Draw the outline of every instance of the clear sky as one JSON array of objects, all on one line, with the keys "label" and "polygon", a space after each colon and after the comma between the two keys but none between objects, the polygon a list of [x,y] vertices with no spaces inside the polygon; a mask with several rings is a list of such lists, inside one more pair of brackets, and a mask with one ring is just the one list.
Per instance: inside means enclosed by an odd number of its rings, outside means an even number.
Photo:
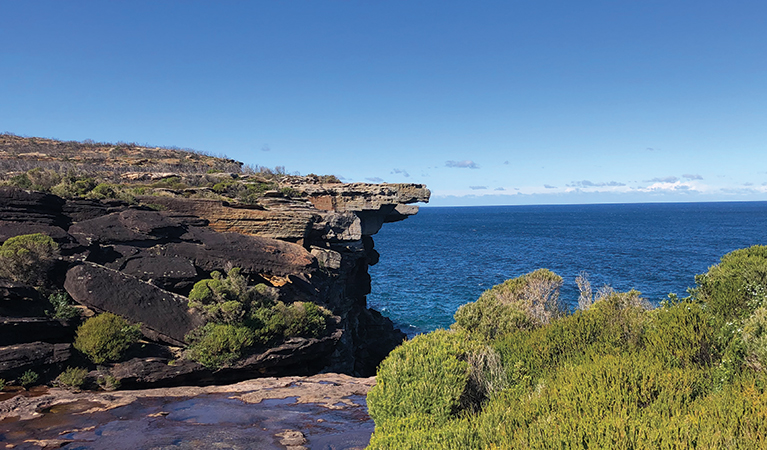
[{"label": "clear sky", "polygon": [[767,1],[650,0],[408,1],[389,0],[139,1],[0,1],[0,131],[68,140],[121,141],[190,148],[262,166],[285,166],[289,172],[334,174],[346,181],[425,183],[433,191],[432,205],[749,200],[767,200]]}]

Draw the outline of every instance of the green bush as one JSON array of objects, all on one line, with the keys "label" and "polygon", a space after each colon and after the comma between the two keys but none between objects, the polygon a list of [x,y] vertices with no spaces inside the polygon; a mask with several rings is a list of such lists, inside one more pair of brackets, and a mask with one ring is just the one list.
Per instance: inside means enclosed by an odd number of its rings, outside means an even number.
[{"label": "green bush", "polygon": [[227,365],[240,357],[245,349],[253,345],[255,335],[249,327],[227,324],[209,323],[204,326],[189,333],[186,338],[190,345],[186,352],[189,358],[202,364],[210,369],[217,369]]},{"label": "green bush", "polygon": [[6,385],[6,380],[2,378],[0,378],[0,391],[2,391]]},{"label": "green bush", "polygon": [[65,292],[57,292],[50,295],[48,299],[53,309],[45,311],[46,315],[53,318],[68,320],[78,318],[82,315],[79,309],[71,305],[69,295]]},{"label": "green bush", "polygon": [[528,329],[547,324],[564,315],[565,311],[559,299],[559,291],[562,284],[562,278],[547,269],[539,269],[533,272],[504,282],[484,292],[476,302],[460,306],[455,315],[455,327],[466,330],[475,335],[491,340],[500,335],[504,335],[518,329]]},{"label": "green bush", "polygon": [[761,307],[755,311],[753,315],[744,322],[742,330],[742,338],[745,348],[745,359],[747,364],[756,371],[767,371],[767,307]]},{"label": "green bush", "polygon": [[114,314],[108,312],[87,319],[77,330],[74,347],[90,358],[94,363],[99,364],[119,360],[132,344],[138,341],[141,336],[140,330],[140,324],[131,325],[124,319]]},{"label": "green bush", "polygon": [[111,375],[107,374],[100,374],[97,378],[97,383],[100,388],[106,391],[113,391],[119,389],[121,384],[119,380],[115,377]]},{"label": "green bush", "polygon": [[467,360],[472,348],[464,333],[452,331],[439,330],[428,334],[417,336],[394,350],[379,366],[376,378],[376,385],[370,390],[367,398],[369,413],[377,425],[396,419],[401,419],[416,414],[427,414],[437,423],[441,424],[457,416],[467,405],[463,403],[463,397],[468,385],[471,369]]},{"label": "green bush", "polygon": [[281,301],[270,307],[263,307],[255,309],[251,316],[251,325],[254,329],[258,340],[262,343],[266,343],[277,338],[302,337],[318,337],[325,333],[330,312],[314,303],[306,302],[296,302],[286,305]]},{"label": "green bush", "polygon": [[704,302],[712,313],[725,321],[744,319],[761,306],[767,306],[765,299],[767,295],[767,246],[756,245],[749,248],[737,250],[723,256],[719,264],[711,267],[707,273],[696,276],[695,280],[698,286],[694,294],[698,300]]},{"label": "green bush", "polygon": [[88,370],[84,368],[77,368],[69,367],[60,374],[59,374],[54,383],[59,386],[77,389],[81,388],[85,382],[85,379],[88,373]]},{"label": "green bush", "polygon": [[18,384],[25,388],[33,385],[39,381],[39,375],[35,372],[31,370],[26,370],[21,376],[18,380]]},{"label": "green bush", "polygon": [[22,174],[16,175],[9,180],[8,184],[12,186],[18,187],[24,189],[31,189],[33,184],[31,180],[26,173]]},{"label": "green bush", "polygon": [[252,287],[248,287],[247,280],[241,273],[241,268],[232,268],[225,277],[219,272],[215,271],[210,275],[214,278],[201,280],[194,285],[189,295],[189,308],[201,311],[211,321],[222,323],[241,323],[245,317],[246,313],[251,309],[271,304],[276,298],[273,290],[262,284]]},{"label": "green bush", "polygon": [[717,329],[714,318],[702,305],[689,301],[684,301],[676,304],[663,306],[651,312],[649,324],[644,337],[648,352],[671,367],[683,367],[693,364],[709,366],[718,361],[717,336]]},{"label": "green bush", "polygon": [[34,285],[38,285],[44,282],[48,271],[58,256],[58,246],[51,237],[41,233],[35,233],[8,238],[0,247],[0,276],[13,280]]}]

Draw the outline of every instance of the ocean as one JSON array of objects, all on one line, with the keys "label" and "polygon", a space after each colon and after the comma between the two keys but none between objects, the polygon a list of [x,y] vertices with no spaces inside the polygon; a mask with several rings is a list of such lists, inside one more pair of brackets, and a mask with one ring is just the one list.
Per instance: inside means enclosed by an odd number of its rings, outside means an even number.
[{"label": "ocean", "polygon": [[607,284],[619,291],[637,289],[655,305],[673,292],[685,297],[688,288],[693,287],[695,274],[704,273],[730,251],[758,244],[767,245],[767,202],[720,202],[716,203],[674,203],[460,207],[422,207],[419,213],[404,221],[385,225],[374,238],[376,248],[381,255],[380,262],[369,269],[372,279],[372,289],[367,305],[380,311],[410,336],[449,326],[458,306],[476,300],[482,292],[496,284],[540,268],[548,268],[563,277],[564,283],[560,297],[573,308],[577,305],[578,293],[574,278],[585,270],[594,289]]}]

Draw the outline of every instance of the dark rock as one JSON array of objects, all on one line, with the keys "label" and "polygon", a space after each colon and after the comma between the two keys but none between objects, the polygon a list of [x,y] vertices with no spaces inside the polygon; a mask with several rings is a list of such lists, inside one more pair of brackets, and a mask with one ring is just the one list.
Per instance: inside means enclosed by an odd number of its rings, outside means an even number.
[{"label": "dark rock", "polygon": [[130,209],[118,213],[114,213],[77,223],[70,227],[69,233],[84,245],[99,244],[103,245],[112,244],[130,243],[134,245],[147,246],[154,242],[165,241],[179,237],[186,231],[186,227],[182,226],[175,220],[168,218],[160,212]]},{"label": "dark rock", "polygon": [[320,371],[327,363],[328,358],[344,332],[340,329],[335,329],[330,335],[320,338],[292,338],[279,345],[251,355],[237,361],[231,366],[214,372],[195,362],[183,359],[173,360],[157,357],[135,358],[114,365],[109,373],[120,381],[121,387],[130,389],[184,385],[203,385],[229,383],[257,377],[271,376],[306,375]]},{"label": "dark rock", "polygon": [[20,318],[0,317],[0,346],[6,346],[10,345],[40,341],[52,343],[61,343],[72,342],[74,339],[76,326],[78,322],[73,320],[54,319],[43,317],[26,317]]},{"label": "dark rock", "polygon": [[128,204],[120,200],[110,199],[102,200],[70,199],[62,206],[62,214],[68,218],[73,223],[85,221],[97,218],[112,213],[121,211],[128,208]]},{"label": "dark rock", "polygon": [[46,372],[55,368],[58,369],[70,358],[72,353],[70,344],[57,344],[42,342],[29,343],[0,347],[0,377],[8,380],[15,379],[28,370],[32,370],[39,374]]},{"label": "dark rock", "polygon": [[170,243],[159,246],[152,250],[163,256],[184,258],[192,261],[194,265],[205,271],[221,270],[230,267],[241,267],[246,274],[266,274],[280,276],[302,273],[311,273],[318,267],[315,258],[305,249],[299,245],[268,238],[230,233],[220,233],[204,228],[191,228],[186,236],[195,242]]},{"label": "dark rock", "polygon": [[24,317],[45,316],[45,309],[50,308],[49,303],[40,296],[39,292],[32,287],[28,285],[11,281],[6,279],[0,278],[0,316],[9,317]]},{"label": "dark rock", "polygon": [[69,225],[67,218],[60,213],[65,202],[62,198],[53,195],[37,192],[33,192],[10,186],[0,186],[0,219],[5,221],[34,223],[65,228]]},{"label": "dark rock", "polygon": [[166,291],[132,276],[92,263],[85,263],[69,269],[64,286],[73,299],[79,303],[99,311],[108,311],[121,316],[134,323],[142,323],[142,331],[148,338],[162,341],[174,345],[184,345],[184,337],[189,331],[202,325],[204,321],[200,315],[189,310],[187,306],[188,301],[185,297]]},{"label": "dark rock", "polygon": [[151,357],[149,358],[133,358],[125,362],[114,364],[109,373],[119,381],[122,388],[131,389],[153,387],[164,387],[181,385],[200,384],[205,380],[211,380],[206,384],[212,384],[213,376],[212,371],[193,361],[183,359],[171,362],[171,359]]},{"label": "dark rock", "polygon": [[188,291],[198,278],[197,271],[191,261],[185,258],[178,257],[156,256],[144,253],[137,256],[129,258],[117,269],[122,272],[134,276],[142,280],[153,284],[163,289],[173,291]]},{"label": "dark rock", "polygon": [[371,309],[362,309],[356,314],[352,314],[356,320],[349,322],[354,334],[353,339],[355,343],[354,354],[354,373],[360,376],[372,376],[376,374],[377,366],[389,353],[406,339],[406,334],[395,328],[393,322],[376,311]]}]

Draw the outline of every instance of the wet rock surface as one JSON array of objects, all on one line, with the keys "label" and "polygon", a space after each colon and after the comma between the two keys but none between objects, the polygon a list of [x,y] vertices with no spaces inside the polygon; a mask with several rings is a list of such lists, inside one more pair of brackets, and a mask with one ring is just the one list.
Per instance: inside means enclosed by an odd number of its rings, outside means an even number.
[{"label": "wet rock surface", "polygon": [[184,387],[103,393],[85,392],[78,393],[57,389],[15,396],[0,401],[0,443],[9,448],[122,449],[157,449],[170,448],[193,449],[226,448],[251,449],[293,449],[308,448],[361,449],[367,446],[374,425],[366,412],[364,396],[374,383],[374,378],[356,378],[335,374],[323,374],[308,377],[262,378],[226,386]]}]

